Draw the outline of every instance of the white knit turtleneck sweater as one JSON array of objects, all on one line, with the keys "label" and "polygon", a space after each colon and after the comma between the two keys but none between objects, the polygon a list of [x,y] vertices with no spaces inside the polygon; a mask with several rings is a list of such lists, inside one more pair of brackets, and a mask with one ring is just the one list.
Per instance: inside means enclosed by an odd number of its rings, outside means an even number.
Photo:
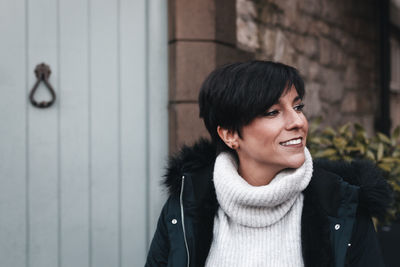
[{"label": "white knit turtleneck sweater", "polygon": [[286,266],[295,267],[304,266],[301,247],[301,217],[304,197],[301,192],[306,188],[310,181],[313,169],[311,155],[305,147],[305,163],[297,169],[284,170],[277,174],[269,184],[264,186],[253,186],[249,184],[238,174],[236,162],[232,155],[226,152],[219,154],[216,160],[214,170],[214,182],[217,198],[220,206],[214,219],[213,240],[205,266],[231,267],[238,266],[268,266],[281,267]]}]

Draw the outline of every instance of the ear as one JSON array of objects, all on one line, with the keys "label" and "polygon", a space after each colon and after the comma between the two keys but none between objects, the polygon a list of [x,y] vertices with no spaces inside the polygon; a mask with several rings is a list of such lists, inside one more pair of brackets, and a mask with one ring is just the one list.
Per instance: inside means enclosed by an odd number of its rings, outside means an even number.
[{"label": "ear", "polygon": [[219,136],[224,142],[227,146],[233,149],[237,149],[239,146],[238,139],[239,137],[236,131],[226,129],[219,126],[217,128],[217,132]]}]

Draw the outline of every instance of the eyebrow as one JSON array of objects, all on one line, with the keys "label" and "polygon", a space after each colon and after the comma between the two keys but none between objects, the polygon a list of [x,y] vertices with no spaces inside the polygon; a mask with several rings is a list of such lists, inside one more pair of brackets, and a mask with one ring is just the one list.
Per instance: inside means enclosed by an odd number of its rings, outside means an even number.
[{"label": "eyebrow", "polygon": [[[301,97],[297,95],[293,100],[292,103],[299,101],[297,100],[302,100],[302,98]],[[280,99],[277,100],[279,101],[276,101],[273,105],[279,104],[280,103]]]},{"label": "eyebrow", "polygon": [[300,96],[296,96],[293,100],[293,103],[299,101],[297,100],[302,100]]}]

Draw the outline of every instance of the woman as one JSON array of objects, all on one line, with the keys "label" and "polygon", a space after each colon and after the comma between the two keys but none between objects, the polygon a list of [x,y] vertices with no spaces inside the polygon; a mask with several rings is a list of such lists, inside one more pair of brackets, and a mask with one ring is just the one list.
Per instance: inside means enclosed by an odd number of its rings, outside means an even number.
[{"label": "woman", "polygon": [[306,266],[384,266],[371,217],[382,215],[389,202],[389,188],[375,167],[366,162],[356,161],[352,163],[321,161],[313,161],[306,147],[308,124],[303,112],[304,84],[296,69],[280,63],[260,61],[252,61],[224,66],[212,72],[203,84],[199,96],[200,114],[211,136],[212,142],[201,140],[192,147],[184,147],[179,154],[171,159],[165,181],[170,197],[163,208],[148,256],[146,266]]}]

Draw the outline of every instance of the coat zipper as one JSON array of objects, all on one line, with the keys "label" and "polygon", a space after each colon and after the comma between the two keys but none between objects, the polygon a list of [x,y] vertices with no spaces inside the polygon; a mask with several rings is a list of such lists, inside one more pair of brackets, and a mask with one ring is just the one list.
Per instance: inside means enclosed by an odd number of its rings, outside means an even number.
[{"label": "coat zipper", "polygon": [[181,220],[183,232],[184,239],[187,255],[187,267],[189,267],[190,261],[190,256],[187,242],[186,235],[184,220],[184,215],[183,202],[183,198],[184,180],[185,176],[182,176],[182,182],[180,196],[180,200],[181,216]]}]

